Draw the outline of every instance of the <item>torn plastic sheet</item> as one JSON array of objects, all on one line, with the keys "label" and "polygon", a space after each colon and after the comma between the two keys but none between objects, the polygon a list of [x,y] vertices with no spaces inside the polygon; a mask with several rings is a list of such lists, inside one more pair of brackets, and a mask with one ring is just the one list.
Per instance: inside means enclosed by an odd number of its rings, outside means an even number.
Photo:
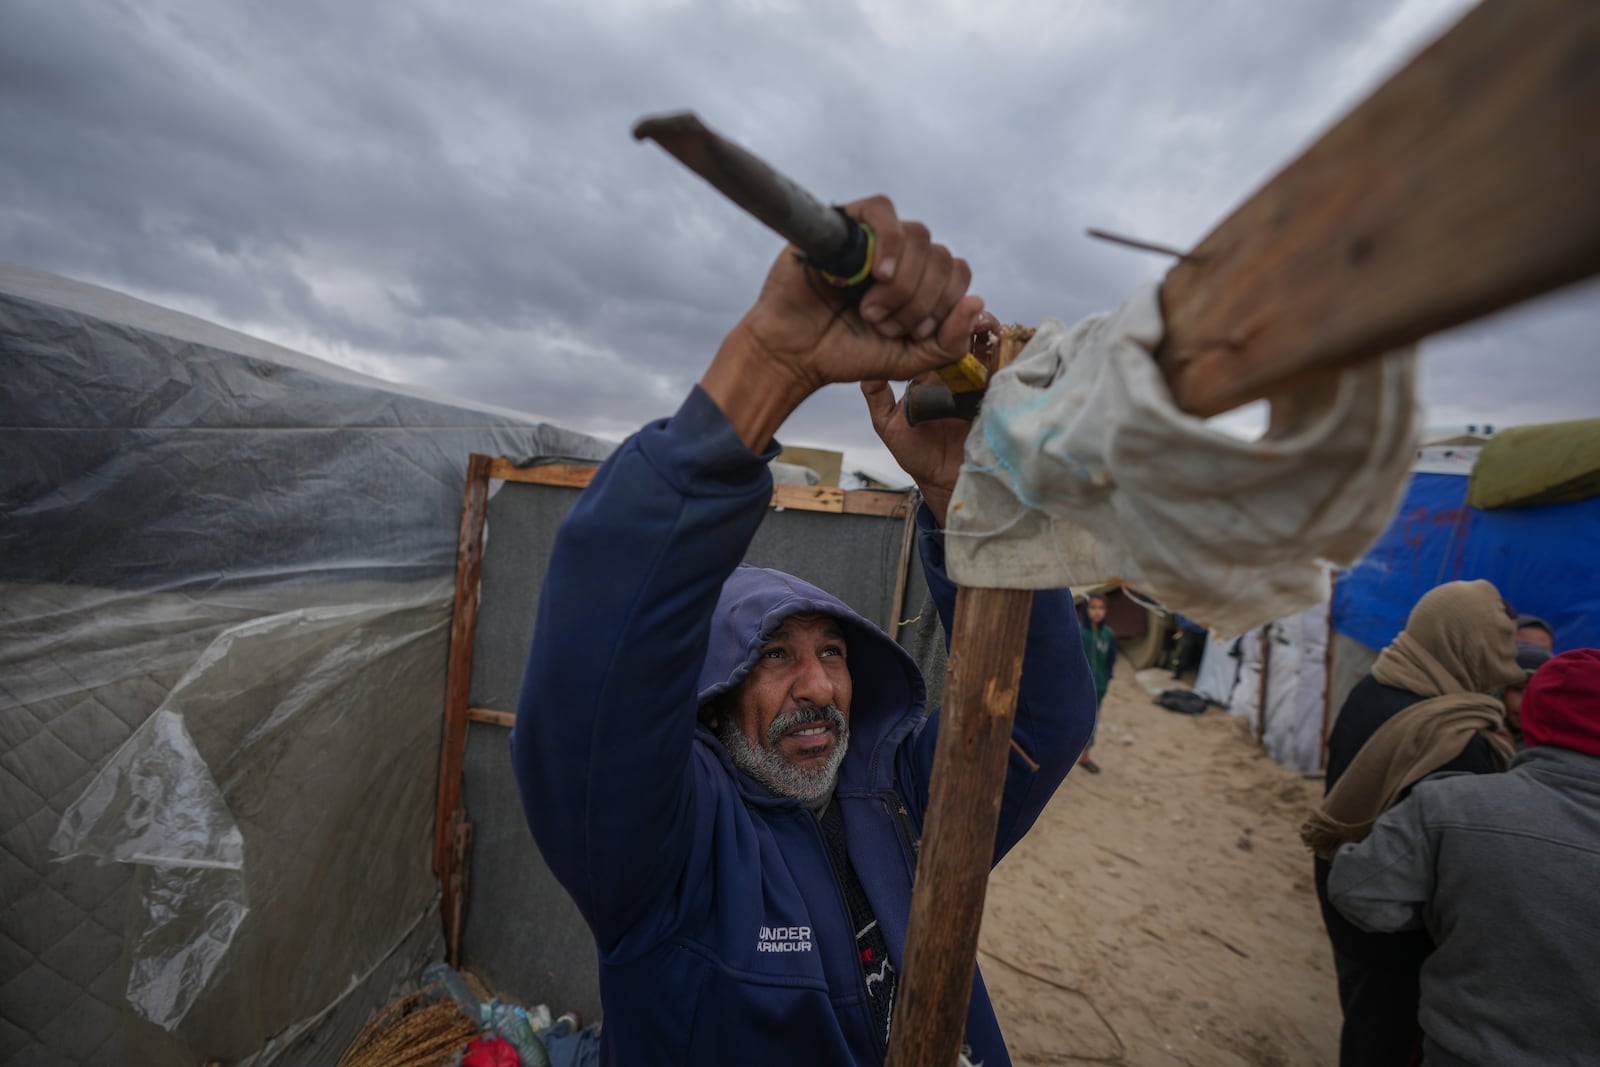
[{"label": "torn plastic sheet", "polygon": [[1044,323],[1015,362],[995,375],[970,435],[945,534],[950,575],[963,585],[1005,588],[1079,587],[1117,580],[1227,637],[1327,601],[1327,563],[1349,565],[1383,532],[1404,490],[1418,427],[1413,349],[1400,350],[1342,371],[1336,384],[1272,396],[1272,427],[1260,441],[1243,441],[1177,409],[1152,357],[1164,334],[1157,286],[1148,286],[1111,314],[1093,316],[1070,328],[1054,320]]},{"label": "torn plastic sheet", "polygon": [[164,707],[152,715],[116,752],[64,814],[51,845],[59,860],[82,856],[146,867],[139,884],[145,925],[134,938],[126,998],[141,1017],[170,1030],[181,1021],[225,955],[245,915],[243,837],[211,773],[178,713]]},{"label": "torn plastic sheet", "polygon": [[144,871],[141,887],[142,901],[148,920],[143,930],[134,937],[126,997],[140,1016],[170,1031],[182,1020],[223,959],[248,911],[244,901],[244,877],[240,870],[151,866]]}]

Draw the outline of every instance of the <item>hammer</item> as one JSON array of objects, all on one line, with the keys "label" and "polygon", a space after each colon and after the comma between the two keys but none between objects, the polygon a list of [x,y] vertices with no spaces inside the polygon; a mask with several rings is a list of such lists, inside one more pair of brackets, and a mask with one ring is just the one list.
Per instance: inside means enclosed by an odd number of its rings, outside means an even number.
[{"label": "hammer", "polygon": [[[823,204],[803,188],[742,147],[709,129],[694,112],[685,111],[644,118],[632,128],[635,140],[653,140],[741,208],[799,249],[807,265],[817,270],[828,283],[841,289],[851,307],[868,289],[876,244],[872,231],[839,208]],[[970,352],[954,363],[938,369],[940,384],[910,384],[904,407],[910,424],[945,418],[975,419],[989,379],[983,362]]]}]

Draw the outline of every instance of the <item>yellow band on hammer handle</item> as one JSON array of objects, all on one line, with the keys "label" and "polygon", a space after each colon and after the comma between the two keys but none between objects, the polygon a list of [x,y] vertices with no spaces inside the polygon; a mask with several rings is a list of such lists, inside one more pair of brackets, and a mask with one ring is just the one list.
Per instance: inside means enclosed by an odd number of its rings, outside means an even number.
[{"label": "yellow band on hammer handle", "polygon": [[863,265],[853,276],[845,277],[825,272],[820,272],[825,280],[830,284],[840,288],[850,288],[860,285],[869,279],[875,262],[875,252],[876,242],[874,230],[866,224],[857,222],[866,236],[866,247]]},{"label": "yellow band on hammer handle", "polygon": [[954,393],[974,392],[985,390],[988,382],[988,371],[978,358],[969,353],[955,363],[938,368],[937,373],[945,385]]}]

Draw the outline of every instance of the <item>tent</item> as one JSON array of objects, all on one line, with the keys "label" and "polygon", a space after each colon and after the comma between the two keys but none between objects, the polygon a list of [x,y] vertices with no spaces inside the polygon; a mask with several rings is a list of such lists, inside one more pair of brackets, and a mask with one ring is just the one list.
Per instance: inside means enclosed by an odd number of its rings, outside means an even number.
[{"label": "tent", "polygon": [[370,1011],[439,951],[438,887],[429,861],[450,613],[464,473],[468,454],[601,459],[611,445],[529,417],[390,385],[144,302],[21,267],[0,269],[0,785],[0,1062],[24,1064],[330,1064]]},{"label": "tent", "polygon": [[[1515,611],[1544,617],[1554,628],[1556,651],[1600,646],[1600,567],[1596,566],[1596,546],[1600,543],[1600,485],[1591,476],[1586,489],[1557,502],[1483,509],[1469,503],[1469,494],[1488,470],[1497,486],[1507,485],[1506,467],[1523,469],[1535,482],[1548,482],[1549,427],[1527,427],[1504,432],[1476,454],[1423,451],[1398,514],[1378,543],[1336,583],[1333,607],[1335,633],[1330,719],[1381,649],[1401,631],[1412,606],[1429,589],[1449,581],[1480,578],[1492,581]],[[1600,418],[1559,425],[1564,454],[1583,451],[1592,458],[1600,438]],[[1563,477],[1570,484],[1583,484],[1583,476],[1568,469]],[[1518,500],[1515,489],[1499,490],[1505,499]]]},{"label": "tent", "polygon": [[[1600,567],[1595,566],[1595,546],[1600,544],[1600,459],[1600,419],[1508,430],[1482,446],[1435,446],[1420,450],[1403,502],[1385,533],[1351,569],[1336,576],[1331,604],[1273,623],[1237,643],[1209,642],[1201,673],[1210,698],[1248,718],[1274,759],[1297,770],[1312,771],[1323,765],[1322,741],[1350,690],[1369,670],[1379,651],[1401,631],[1412,607],[1425,592],[1448,581],[1483,578],[1492,581],[1515,610],[1544,617],[1556,632],[1556,650],[1600,646]],[[1495,507],[1474,507],[1472,494]],[[1224,664],[1231,656],[1239,665],[1234,673]],[[1264,657],[1268,679],[1260,681]]]}]

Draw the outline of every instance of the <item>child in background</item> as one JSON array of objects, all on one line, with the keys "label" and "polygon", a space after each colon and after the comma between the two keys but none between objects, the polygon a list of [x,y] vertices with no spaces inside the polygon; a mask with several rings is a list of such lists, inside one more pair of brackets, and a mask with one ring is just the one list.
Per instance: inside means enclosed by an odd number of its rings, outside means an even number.
[{"label": "child in background", "polygon": [[[1115,634],[1105,622],[1108,602],[1104,595],[1090,594],[1084,604],[1085,622],[1080,628],[1086,657],[1094,681],[1097,705],[1096,728],[1097,732],[1100,707],[1103,703],[1115,665],[1117,650]],[[1078,759],[1078,763],[1087,773],[1098,774],[1100,769],[1090,755],[1095,740],[1092,733],[1089,742]]]}]

